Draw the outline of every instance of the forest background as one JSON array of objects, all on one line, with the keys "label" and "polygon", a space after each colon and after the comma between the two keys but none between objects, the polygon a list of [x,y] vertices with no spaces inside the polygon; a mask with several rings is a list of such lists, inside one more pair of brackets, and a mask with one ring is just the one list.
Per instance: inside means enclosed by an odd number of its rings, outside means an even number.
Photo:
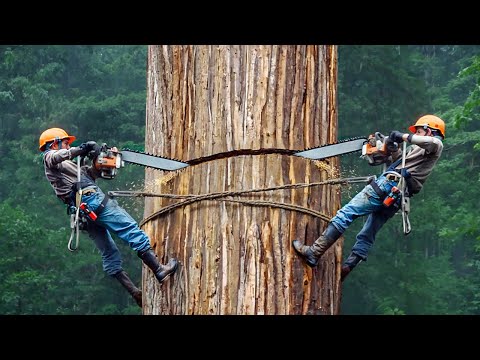
[{"label": "forest background", "polygon": [[[42,131],[53,126],[61,127],[77,137],[75,144],[91,140],[117,147],[144,150],[147,45],[4,45],[0,50],[0,315],[109,314],[142,314],[121,286],[103,273],[100,255],[89,238],[82,234],[79,251],[71,252],[66,248],[71,229],[65,207],[55,196],[44,175],[41,154],[38,150],[38,138]],[[444,119],[447,125],[444,153],[421,193],[412,198],[410,220],[413,230],[407,237],[403,233],[401,215],[397,215],[381,229],[367,262],[361,263],[343,284],[341,314],[450,314],[463,315],[480,314],[480,218],[478,214],[480,145],[480,123],[478,119],[480,100],[480,45],[339,45],[338,50],[338,123],[340,140],[379,131],[387,135],[392,130],[406,131],[419,115],[433,113]],[[104,190],[140,190],[144,188],[144,168],[127,164],[113,181],[98,180]],[[341,157],[341,177],[378,174],[381,168],[369,166],[357,153]],[[138,285],[141,279],[141,262],[125,243],[116,238],[124,259],[124,267]],[[143,199],[121,198],[120,203],[139,222],[143,215]],[[345,234],[345,257],[348,253],[364,221],[359,219]],[[360,190],[360,184],[342,189],[342,202],[346,202]]]}]

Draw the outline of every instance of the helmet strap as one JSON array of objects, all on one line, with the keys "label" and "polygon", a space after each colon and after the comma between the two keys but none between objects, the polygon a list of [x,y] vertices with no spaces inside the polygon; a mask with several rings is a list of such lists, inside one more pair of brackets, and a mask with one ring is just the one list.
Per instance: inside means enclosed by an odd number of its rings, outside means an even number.
[{"label": "helmet strap", "polygon": [[55,139],[56,144],[57,142],[57,148],[58,150],[62,148],[62,141],[58,136]]},{"label": "helmet strap", "polygon": [[48,142],[50,143],[46,143],[45,147],[45,151],[50,150],[51,150],[51,146],[52,146],[54,142]]},{"label": "helmet strap", "polygon": [[440,131],[436,129],[431,129],[432,136],[436,136],[439,137],[443,140],[444,138]]}]

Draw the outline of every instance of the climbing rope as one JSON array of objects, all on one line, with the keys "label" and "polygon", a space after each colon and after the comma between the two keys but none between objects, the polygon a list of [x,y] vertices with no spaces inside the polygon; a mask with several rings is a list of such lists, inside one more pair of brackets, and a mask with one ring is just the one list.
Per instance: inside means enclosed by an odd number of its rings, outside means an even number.
[{"label": "climbing rope", "polygon": [[[80,205],[82,193],[82,189],[80,187],[76,194],[76,205],[75,203],[76,208],[75,213],[70,215],[71,217],[70,221],[71,233],[67,246],[68,250],[72,252],[76,251],[79,245],[80,225]],[[81,180],[81,161],[80,156],[77,159],[77,178],[79,185]],[[75,237],[75,246],[72,246],[72,244]]]},{"label": "climbing rope", "polygon": [[326,221],[331,219],[327,216],[317,211],[296,205],[260,200],[242,200],[226,199],[224,198],[260,192],[271,191],[286,189],[295,189],[322,185],[351,184],[360,182],[365,183],[375,176],[366,176],[364,177],[357,177],[333,179],[320,182],[309,183],[289,184],[281,186],[237,191],[218,192],[209,194],[191,195],[185,195],[165,194],[136,191],[109,191],[108,195],[113,197],[117,196],[124,197],[160,197],[174,199],[184,199],[176,203],[166,206],[141,221],[140,226],[163,214],[170,212],[176,209],[199,201],[208,200],[212,200],[232,202],[246,204],[254,206],[261,206],[276,207],[294,211],[298,211],[307,214],[318,217]]},{"label": "climbing rope", "polygon": [[[401,197],[401,205],[402,217],[403,229],[404,235],[408,235],[412,230],[408,215],[410,211],[410,198],[405,195],[406,186],[406,182],[403,175],[400,180],[399,187],[401,191],[402,196]],[[402,163],[402,169],[404,169],[405,165],[406,150],[407,142],[405,141],[403,142]]]}]

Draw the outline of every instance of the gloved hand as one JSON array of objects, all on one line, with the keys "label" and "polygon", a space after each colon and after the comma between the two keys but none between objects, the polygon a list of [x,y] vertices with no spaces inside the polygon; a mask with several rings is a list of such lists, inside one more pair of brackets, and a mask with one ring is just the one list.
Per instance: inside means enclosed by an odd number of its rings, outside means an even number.
[{"label": "gloved hand", "polygon": [[393,131],[392,131],[388,137],[388,138],[397,143],[400,144],[403,142],[403,138],[401,137],[405,134],[396,130]]},{"label": "gloved hand", "polygon": [[85,143],[83,143],[79,146],[82,151],[81,156],[83,156],[87,155],[92,158],[97,157],[100,153],[101,147],[94,141],[89,141]]},{"label": "gloved hand", "polygon": [[387,137],[385,141],[386,146],[389,154],[398,150],[398,143],[394,141],[389,137]]}]

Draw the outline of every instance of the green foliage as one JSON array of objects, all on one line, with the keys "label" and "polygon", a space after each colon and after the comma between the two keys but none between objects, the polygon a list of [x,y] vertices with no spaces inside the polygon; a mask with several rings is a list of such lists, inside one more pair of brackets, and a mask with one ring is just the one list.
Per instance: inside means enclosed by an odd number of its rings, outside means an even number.
[{"label": "green foliage", "polygon": [[[65,207],[55,196],[43,172],[42,156],[38,149],[38,139],[41,132],[50,127],[61,127],[71,134],[77,136],[77,143],[92,140],[119,147],[128,142],[140,148],[144,141],[146,86],[146,46],[137,45],[99,46],[0,46],[0,104],[2,108],[0,123],[0,221],[1,249],[0,268],[2,275],[0,282],[0,314],[139,314],[140,310],[122,287],[103,272],[100,255],[88,236],[81,234],[79,251],[72,253],[66,248],[70,234],[69,221]],[[123,174],[111,182],[99,180],[106,191],[113,186],[122,189],[142,182],[145,173],[126,167]],[[141,274],[141,263],[129,247],[120,240],[118,244],[123,256],[124,265],[134,281],[138,284]],[[125,202],[127,210],[139,219],[144,204]]]},{"label": "green foliage", "polygon": [[[340,130],[343,137],[366,135],[372,132],[379,131],[383,133],[391,130],[404,128],[406,119],[421,113],[427,102],[426,85],[422,78],[421,68],[414,66],[407,60],[411,57],[412,49],[406,46],[368,46],[357,45],[353,46],[340,46],[338,58],[339,68],[339,92],[339,118]],[[357,129],[364,129],[365,133],[359,134]]]},{"label": "green foliage", "polygon": [[471,65],[460,71],[459,75],[459,79],[465,79],[473,81],[473,85],[465,102],[460,110],[455,116],[454,125],[458,128],[467,126],[478,118],[480,107],[480,56],[475,56],[472,61]]},{"label": "green foliage", "polygon": [[[67,243],[70,233],[70,229],[61,228],[59,229],[45,228],[41,222],[26,214],[25,210],[0,202],[0,271],[3,275],[0,279],[0,313],[12,315],[31,314],[45,315],[54,314],[140,314],[139,310],[127,294],[116,281],[103,274],[100,255],[90,240],[85,235],[81,236],[79,249],[72,253],[67,248]],[[139,280],[139,271],[129,271],[133,279]],[[125,245],[119,243],[122,253],[130,251]],[[127,255],[125,259],[133,260]]]}]

